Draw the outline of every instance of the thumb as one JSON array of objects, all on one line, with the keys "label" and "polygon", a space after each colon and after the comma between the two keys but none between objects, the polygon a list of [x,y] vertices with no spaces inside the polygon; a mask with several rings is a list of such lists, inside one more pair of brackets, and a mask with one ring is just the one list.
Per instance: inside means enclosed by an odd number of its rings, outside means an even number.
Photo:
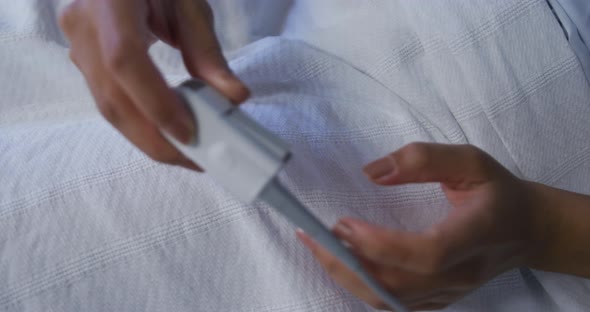
[{"label": "thumb", "polygon": [[452,188],[465,187],[482,183],[489,180],[495,175],[507,171],[490,156],[472,145],[456,145],[425,143],[412,143],[391,154],[368,165],[364,169],[365,174],[376,184],[385,185],[394,185],[412,183],[440,182]]},{"label": "thumb", "polygon": [[233,102],[238,104],[246,100],[250,94],[248,89],[230,69],[224,56],[214,30],[212,12],[206,1],[180,1],[178,9],[179,17],[177,21],[177,26],[179,46],[187,69],[192,76],[200,78],[223,94]]}]

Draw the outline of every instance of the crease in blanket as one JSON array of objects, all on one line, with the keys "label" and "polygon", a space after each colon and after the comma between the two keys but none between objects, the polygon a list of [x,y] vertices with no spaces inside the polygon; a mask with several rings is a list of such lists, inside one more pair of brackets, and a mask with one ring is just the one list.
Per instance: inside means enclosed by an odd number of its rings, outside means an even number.
[{"label": "crease in blanket", "polygon": [[563,29],[565,34],[583,69],[587,80],[590,84],[590,53],[589,44],[586,44],[577,26],[560,3],[559,0],[547,0],[547,1]]}]

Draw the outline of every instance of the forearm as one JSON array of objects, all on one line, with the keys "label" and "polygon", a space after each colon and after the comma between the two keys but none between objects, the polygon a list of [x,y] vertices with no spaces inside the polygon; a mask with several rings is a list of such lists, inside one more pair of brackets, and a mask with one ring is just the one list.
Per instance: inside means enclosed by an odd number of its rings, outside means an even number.
[{"label": "forearm", "polygon": [[529,259],[529,265],[536,269],[575,275],[590,278],[590,196],[573,193],[534,183],[530,183],[534,205],[532,209],[534,226],[533,236],[536,241],[536,250]]}]

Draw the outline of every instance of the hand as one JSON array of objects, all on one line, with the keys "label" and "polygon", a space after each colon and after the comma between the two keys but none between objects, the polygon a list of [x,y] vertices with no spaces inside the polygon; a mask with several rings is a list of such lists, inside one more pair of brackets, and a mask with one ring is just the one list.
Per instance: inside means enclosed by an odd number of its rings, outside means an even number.
[{"label": "hand", "polygon": [[179,0],[175,1],[155,0],[76,0],[60,14],[60,26],[71,42],[70,57],[84,75],[102,115],[128,139],[154,160],[199,169],[164,139],[159,129],[166,131],[182,142],[189,142],[194,132],[194,122],[179,99],[167,84],[148,54],[148,48],[158,38],[179,49],[190,74],[203,80],[221,92],[235,103],[242,103],[249,95],[248,90],[230,70],[221,52],[219,44],[214,32],[212,12],[206,0]]},{"label": "hand", "polygon": [[[439,182],[447,198],[454,208],[444,221],[420,233],[413,233],[371,225],[362,221],[348,218],[342,219],[334,229],[334,233],[349,244],[368,270],[385,288],[398,297],[411,309],[422,310],[442,309],[501,273],[526,264],[536,253],[539,239],[534,224],[537,219],[533,211],[533,197],[529,183],[518,179],[487,154],[472,146],[462,146],[416,143],[407,146],[394,153],[367,166],[365,172],[375,184],[390,186],[411,183]],[[335,280],[354,294],[378,309],[388,309],[350,270],[302,232],[298,236]]]}]

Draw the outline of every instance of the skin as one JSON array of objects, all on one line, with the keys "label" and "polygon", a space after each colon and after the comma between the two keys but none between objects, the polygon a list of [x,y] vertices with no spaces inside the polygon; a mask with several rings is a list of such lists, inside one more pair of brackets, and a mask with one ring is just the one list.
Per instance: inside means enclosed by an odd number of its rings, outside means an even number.
[{"label": "skin", "polygon": [[[376,226],[357,219],[347,218],[341,219],[334,228],[334,233],[350,245],[352,250],[362,261],[366,269],[376,277],[386,289],[397,296],[412,310],[432,310],[441,309],[457,301],[496,276],[511,269],[526,266],[541,270],[565,273],[590,278],[590,248],[585,244],[590,237],[590,197],[567,192],[516,178],[489,155],[472,146],[413,143],[369,165],[364,170],[370,180],[379,185],[389,187],[411,183],[439,182],[453,209],[445,220],[422,232],[409,232]],[[342,286],[375,308],[382,310],[389,309],[349,270],[328,252],[299,230],[298,237],[333,278]]]},{"label": "skin", "polygon": [[71,43],[70,57],[83,74],[94,97],[98,108],[102,115],[130,141],[154,160],[198,170],[197,166],[185,157],[164,139],[159,129],[166,131],[182,142],[189,142],[195,133],[194,122],[179,99],[168,85],[148,54],[149,48],[158,38],[181,51],[186,68],[190,74],[203,80],[237,104],[246,100],[249,95],[248,89],[230,70],[223,56],[213,28],[213,16],[207,1],[193,0],[168,1],[164,0],[76,0],[60,14],[59,24]]},{"label": "skin", "polygon": [[[487,154],[472,146],[463,146],[417,143],[407,146],[367,166],[364,171],[375,184],[392,187],[409,183],[438,182],[454,208],[446,219],[429,229],[416,233],[380,227],[353,218],[343,218],[334,229],[334,233],[349,244],[368,270],[390,291],[401,299],[410,309],[427,310],[444,308],[501,273],[516,267],[529,266],[538,269],[590,277],[590,250],[585,243],[590,237],[590,197],[571,193],[518,179]],[[237,104],[249,98],[249,91],[231,71],[221,52],[213,27],[213,14],[205,0],[76,0],[60,14],[60,26],[71,42],[70,57],[83,74],[103,116],[129,140],[154,160],[198,170],[197,166],[183,156],[163,138],[160,129],[187,143],[195,133],[195,123],[147,54],[149,48],[158,38],[181,51],[188,73],[203,80]],[[388,308],[341,263],[302,232],[296,234],[334,279],[354,294],[379,310]]]}]

